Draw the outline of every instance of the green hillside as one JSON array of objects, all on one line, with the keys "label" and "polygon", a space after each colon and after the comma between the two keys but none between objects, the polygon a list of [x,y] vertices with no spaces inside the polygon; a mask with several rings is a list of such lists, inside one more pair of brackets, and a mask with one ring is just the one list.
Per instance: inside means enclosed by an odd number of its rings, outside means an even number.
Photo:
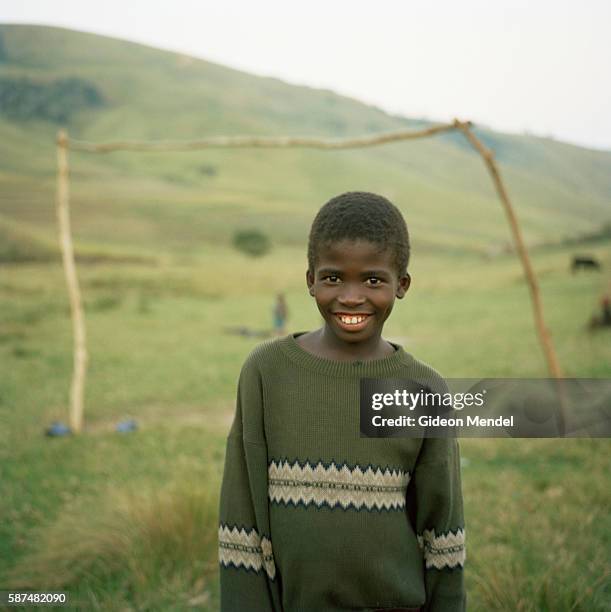
[{"label": "green hillside", "polygon": [[[457,133],[367,150],[332,152],[300,150],[223,150],[173,154],[116,153],[103,156],[71,154],[74,229],[79,243],[95,248],[125,248],[195,254],[208,243],[229,243],[236,228],[256,226],[273,235],[275,243],[300,244],[305,238],[308,224],[317,207],[337,192],[358,189],[380,192],[394,199],[408,218],[416,247],[473,250],[485,253],[498,251],[509,239],[502,211],[481,161]],[[55,132],[62,125],[77,139],[101,141],[127,138],[150,139],[184,139],[222,134],[291,134],[341,137],[423,126],[423,122],[389,115],[376,108],[326,91],[290,85],[276,79],[258,77],[186,56],[110,38],[49,27],[1,25],[0,36],[0,219],[21,224],[26,232],[54,232]],[[588,150],[550,140],[478,130],[481,137],[495,150],[530,243],[557,242],[564,238],[594,232],[611,219],[611,153]]]}]

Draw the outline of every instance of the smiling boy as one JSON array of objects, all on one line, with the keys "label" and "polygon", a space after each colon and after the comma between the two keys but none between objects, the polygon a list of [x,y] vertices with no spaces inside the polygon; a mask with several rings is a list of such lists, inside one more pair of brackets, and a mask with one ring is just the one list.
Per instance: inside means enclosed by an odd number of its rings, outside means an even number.
[{"label": "smiling boy", "polygon": [[362,438],[359,429],[359,382],[361,378],[407,378],[435,390],[443,391],[446,385],[437,372],[382,336],[383,325],[390,315],[396,298],[402,299],[409,288],[409,240],[404,218],[394,205],[379,195],[352,191],[333,198],[317,214],[310,233],[306,282],[325,323],[320,330],[290,335],[258,346],[247,359],[240,375],[236,413],[228,438],[220,508],[219,553],[221,568],[221,609],[227,611],[265,610],[315,612],[342,610],[409,610],[464,611],[464,529],[458,447],[454,439]]}]

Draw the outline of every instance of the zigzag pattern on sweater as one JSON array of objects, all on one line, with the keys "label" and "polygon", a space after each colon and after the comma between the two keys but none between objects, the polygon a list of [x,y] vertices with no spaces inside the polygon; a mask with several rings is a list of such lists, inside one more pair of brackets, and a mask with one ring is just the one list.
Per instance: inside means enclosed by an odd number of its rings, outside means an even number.
[{"label": "zigzag pattern on sweater", "polygon": [[243,567],[258,572],[265,570],[270,579],[274,579],[276,571],[271,542],[268,538],[260,536],[254,528],[249,531],[243,528],[239,529],[235,525],[231,528],[227,525],[220,524],[219,529],[219,563],[227,568],[232,565],[237,568]]},{"label": "zigzag pattern on sweater", "polygon": [[395,510],[404,508],[406,503],[406,491],[410,476],[408,471],[370,466],[362,468],[358,465],[352,468],[345,464],[337,466],[334,462],[327,466],[320,462],[313,466],[307,461],[303,466],[297,461],[291,464],[287,461],[272,461],[268,465],[268,488],[269,498],[272,502],[297,505],[301,503],[306,506],[313,504],[319,507],[323,506],[360,509]]},{"label": "zigzag pattern on sweater", "polygon": [[427,568],[432,568],[441,569],[445,567],[453,568],[458,566],[463,567],[466,559],[465,538],[465,533],[464,529],[458,528],[455,533],[450,530],[447,533],[436,536],[435,530],[424,530],[422,534],[417,536],[418,542],[424,554],[425,563]]}]

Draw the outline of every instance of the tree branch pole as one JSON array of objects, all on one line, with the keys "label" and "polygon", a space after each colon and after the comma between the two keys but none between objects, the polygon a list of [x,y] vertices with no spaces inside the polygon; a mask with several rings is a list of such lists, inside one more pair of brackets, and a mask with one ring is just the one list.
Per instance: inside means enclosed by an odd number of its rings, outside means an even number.
[{"label": "tree branch pole", "polygon": [[163,141],[157,142],[135,141],[121,141],[105,143],[93,143],[84,141],[70,140],[68,144],[69,148],[76,151],[99,153],[107,153],[122,150],[156,152],[166,152],[189,151],[210,148],[239,147],[246,148],[274,148],[297,147],[324,149],[342,149],[375,146],[387,143],[420,138],[458,129],[455,124],[444,124],[417,131],[407,130],[350,139],[324,139],[300,137],[266,137],[236,136],[228,137],[222,136],[190,141]]},{"label": "tree branch pole", "polygon": [[76,270],[70,222],[69,203],[69,176],[68,153],[69,142],[67,133],[62,129],[57,136],[57,162],[58,168],[56,208],[59,227],[59,235],[63,264],[69,295],[74,340],[73,373],[70,396],[70,404],[69,423],[72,433],[81,433],[83,424],[83,400],[87,361],[86,334],[81,295]]},{"label": "tree branch pole", "polygon": [[535,325],[544,353],[551,376],[558,380],[557,387],[559,395],[559,409],[557,413],[557,423],[560,435],[564,436],[566,432],[566,418],[567,402],[564,387],[560,380],[563,376],[550,333],[546,326],[543,313],[543,307],[539,288],[521,232],[517,218],[496,164],[493,152],[484,145],[475,135],[472,131],[470,122],[462,122],[455,120],[455,124],[463,133],[470,143],[483,159],[489,172],[507,217],[515,246],[522,265],[530,293]]},{"label": "tree branch pole", "polygon": [[463,133],[474,148],[482,157],[486,165],[504,209],[507,217],[516,249],[524,270],[531,297],[535,323],[548,365],[549,371],[555,379],[563,377],[550,334],[545,324],[543,313],[543,308],[538,285],[513,207],[511,203],[494,159],[494,154],[474,134],[469,123],[464,123],[456,120],[455,124]]}]

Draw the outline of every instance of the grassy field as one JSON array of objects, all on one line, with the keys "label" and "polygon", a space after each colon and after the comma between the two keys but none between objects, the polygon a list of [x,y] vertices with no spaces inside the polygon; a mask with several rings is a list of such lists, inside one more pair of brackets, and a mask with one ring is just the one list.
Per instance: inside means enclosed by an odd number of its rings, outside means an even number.
[{"label": "grassy field", "polygon": [[[244,324],[256,329],[269,329],[273,296],[278,289],[287,293],[291,331],[315,328],[320,319],[304,288],[304,248],[280,247],[262,259],[254,260],[220,247],[189,262],[164,257],[152,264],[110,262],[80,265],[79,272],[86,303],[90,358],[86,395],[86,432],[80,437],[48,440],[42,433],[51,420],[66,420],[68,387],[71,374],[71,329],[61,267],[53,263],[3,266],[0,287],[1,416],[0,479],[2,483],[0,537],[1,585],[67,588],[82,609],[215,610],[218,606],[216,555],[216,515],[226,433],[232,416],[235,384],[241,363],[257,341],[224,333],[224,327]],[[609,610],[609,552],[611,543],[608,440],[466,440],[462,443],[464,491],[469,542],[467,574],[471,610]],[[546,370],[534,333],[527,292],[517,263],[510,256],[487,261],[472,255],[436,256],[413,255],[413,286],[387,323],[387,335],[450,377],[545,376]],[[578,377],[610,377],[611,347],[609,332],[589,333],[584,329],[607,279],[598,273],[569,274],[567,250],[545,250],[534,254],[550,326],[565,374]],[[130,416],[139,421],[139,432],[121,435],[113,431],[117,422]],[[609,268],[611,261],[608,243],[593,249]]]}]

